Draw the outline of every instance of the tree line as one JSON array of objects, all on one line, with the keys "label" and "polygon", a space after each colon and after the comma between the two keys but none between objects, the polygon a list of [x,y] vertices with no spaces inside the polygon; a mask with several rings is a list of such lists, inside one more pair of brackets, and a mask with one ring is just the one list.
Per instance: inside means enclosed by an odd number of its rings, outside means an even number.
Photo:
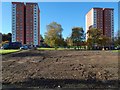
[{"label": "tree line", "polygon": [[[52,47],[69,47],[67,48],[74,47],[76,49],[80,49],[88,47],[86,48],[89,49],[100,49],[105,47],[120,46],[120,39],[119,35],[115,37],[114,40],[110,40],[112,39],[106,36],[102,34],[104,33],[99,29],[95,28],[90,28],[90,30],[87,30],[89,31],[85,33],[82,27],[74,27],[71,29],[72,31],[71,35],[65,39],[62,37],[62,33],[63,29],[61,25],[55,22],[53,22],[48,25],[47,26],[47,32],[45,34],[44,43]],[[85,39],[87,33],[88,37],[87,42]],[[119,32],[117,33],[119,34]]]},{"label": "tree line", "polygon": [[[41,42],[41,47],[44,46],[55,47],[53,48],[64,47],[71,48],[71,47],[75,49],[80,49],[84,48],[91,49],[99,49],[100,47],[104,47],[114,45],[116,48],[116,46],[120,46],[120,31],[119,31],[117,36],[113,38],[115,39],[112,42],[110,38],[104,35],[103,34],[101,30],[96,28],[92,28],[85,33],[82,27],[77,27],[77,26],[72,28],[71,30],[72,32],[69,37],[68,36],[65,40],[62,35],[63,29],[61,25],[56,22],[53,22],[51,23],[50,24],[45,27],[47,27],[47,31],[45,32],[44,39],[41,34],[40,38]],[[5,34],[0,33],[0,35],[2,36],[2,40],[3,44],[5,42],[11,42],[12,33],[11,35],[11,33]],[[85,38],[87,33],[88,37],[87,42]]]}]

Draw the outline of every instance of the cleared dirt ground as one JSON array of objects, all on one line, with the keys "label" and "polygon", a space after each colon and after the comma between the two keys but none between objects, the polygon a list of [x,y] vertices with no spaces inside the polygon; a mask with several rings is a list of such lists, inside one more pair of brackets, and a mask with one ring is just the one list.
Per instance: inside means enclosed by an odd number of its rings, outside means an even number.
[{"label": "cleared dirt ground", "polygon": [[107,88],[111,89],[115,88],[119,88],[118,77],[119,74],[118,69],[118,61],[120,57],[117,56],[119,56],[117,52],[107,51],[45,51],[31,50],[29,51],[23,51],[12,54],[7,55],[3,55],[2,64],[2,76],[3,88],[28,88],[26,87],[35,88]]}]

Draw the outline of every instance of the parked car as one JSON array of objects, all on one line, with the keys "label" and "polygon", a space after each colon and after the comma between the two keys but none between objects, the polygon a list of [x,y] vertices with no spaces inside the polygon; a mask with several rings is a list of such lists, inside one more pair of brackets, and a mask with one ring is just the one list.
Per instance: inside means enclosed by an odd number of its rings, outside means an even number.
[{"label": "parked car", "polygon": [[5,44],[0,48],[3,49],[18,49],[23,45],[19,42],[10,42]]},{"label": "parked car", "polygon": [[9,49],[9,43],[4,44],[2,47],[1,45],[1,49]]},{"label": "parked car", "polygon": [[19,48],[22,50],[26,50],[30,48],[26,45],[24,45]]},{"label": "parked car", "polygon": [[114,48],[116,49],[114,50],[120,50],[120,46],[118,46]]}]

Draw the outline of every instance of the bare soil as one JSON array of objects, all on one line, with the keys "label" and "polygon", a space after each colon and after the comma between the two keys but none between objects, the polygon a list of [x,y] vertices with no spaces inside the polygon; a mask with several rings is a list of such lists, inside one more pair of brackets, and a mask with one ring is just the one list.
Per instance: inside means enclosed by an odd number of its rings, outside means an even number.
[{"label": "bare soil", "polygon": [[30,50],[26,50],[28,51],[24,51],[18,52],[13,54],[3,55],[2,60],[2,78],[3,88],[30,88],[108,88],[111,90],[114,88],[117,89],[119,88],[118,75],[120,74],[118,68],[118,61],[120,57],[117,52],[107,51],[46,51]]}]

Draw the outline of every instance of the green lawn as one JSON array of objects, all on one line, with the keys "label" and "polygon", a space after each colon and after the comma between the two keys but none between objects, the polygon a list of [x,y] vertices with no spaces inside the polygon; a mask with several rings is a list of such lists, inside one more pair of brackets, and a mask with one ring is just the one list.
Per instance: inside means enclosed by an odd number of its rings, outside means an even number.
[{"label": "green lawn", "polygon": [[113,52],[120,52],[120,50],[113,50]]},{"label": "green lawn", "polygon": [[9,49],[11,50],[0,50],[0,54],[2,54],[3,55],[12,53],[20,51],[19,49],[17,50]]},{"label": "green lawn", "polygon": [[[38,48],[38,50],[55,50],[55,48]],[[67,50],[64,48],[57,48],[57,50]]]}]

